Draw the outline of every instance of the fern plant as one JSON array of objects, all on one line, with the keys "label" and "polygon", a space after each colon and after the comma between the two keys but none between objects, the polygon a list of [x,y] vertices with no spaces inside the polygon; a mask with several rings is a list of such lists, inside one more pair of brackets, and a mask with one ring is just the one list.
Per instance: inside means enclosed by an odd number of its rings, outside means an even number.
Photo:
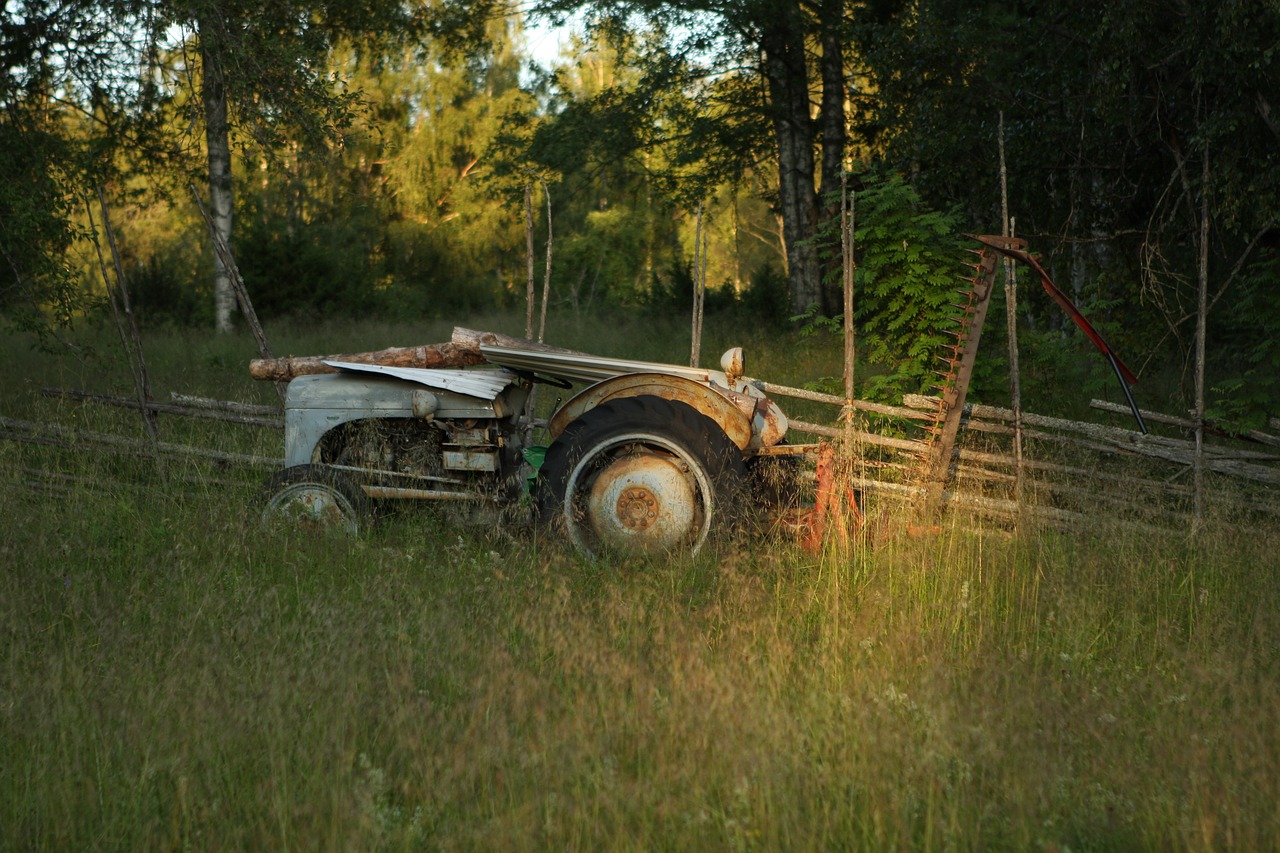
[{"label": "fern plant", "polygon": [[[906,393],[917,393],[932,384],[935,358],[942,344],[950,339],[946,332],[959,310],[953,307],[965,277],[963,239],[957,232],[959,218],[957,212],[928,209],[908,182],[899,175],[866,165],[850,177],[850,186],[854,188],[855,319],[859,360],[882,368],[865,378],[858,395],[871,399],[896,400]],[[813,310],[798,318],[812,334],[824,329],[839,334],[842,328],[840,319],[822,318]],[[829,230],[821,239],[839,246],[839,234]]]}]

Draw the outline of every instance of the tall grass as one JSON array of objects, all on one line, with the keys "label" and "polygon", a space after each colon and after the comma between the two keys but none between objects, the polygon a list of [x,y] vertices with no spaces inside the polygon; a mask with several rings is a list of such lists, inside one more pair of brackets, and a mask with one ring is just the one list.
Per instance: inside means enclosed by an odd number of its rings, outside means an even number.
[{"label": "tall grass", "polygon": [[[430,509],[398,513],[356,541],[260,529],[253,521],[254,486],[218,486],[142,466],[121,470],[92,457],[64,463],[108,486],[75,486],[54,499],[25,489],[17,472],[36,451],[1,444],[0,647],[0,849],[398,849],[1273,849],[1280,845],[1280,600],[1275,578],[1278,531],[1210,529],[1196,537],[1115,531],[985,530],[964,518],[925,539],[893,534],[811,556],[784,541],[739,536],[690,561],[645,560],[617,566],[586,563],[535,530],[458,527]],[[232,386],[213,356],[244,344],[215,343],[188,368],[168,363],[194,346],[164,339],[154,345],[159,376],[182,376],[195,394]],[[6,414],[74,416],[67,406],[6,391]],[[53,368],[14,352],[28,377]],[[203,426],[209,441],[227,441],[228,427]],[[760,359],[784,361],[787,343]]]}]

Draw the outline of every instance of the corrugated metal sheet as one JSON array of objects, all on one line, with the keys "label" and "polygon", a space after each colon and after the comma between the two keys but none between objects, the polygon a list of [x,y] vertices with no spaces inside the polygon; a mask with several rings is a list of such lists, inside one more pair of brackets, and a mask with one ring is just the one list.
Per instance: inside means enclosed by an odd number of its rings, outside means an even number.
[{"label": "corrugated metal sheet", "polygon": [[382,365],[351,363],[325,360],[326,365],[343,370],[385,375],[439,389],[488,400],[493,400],[517,378],[509,370],[459,370],[395,367]]},{"label": "corrugated metal sheet", "polygon": [[704,384],[713,380],[722,387],[728,384],[723,373],[702,368],[694,368],[668,364],[608,358],[586,355],[542,352],[502,346],[482,344],[480,348],[482,354],[492,363],[515,369],[543,373],[571,380],[592,382],[632,373],[656,373],[680,376]]}]

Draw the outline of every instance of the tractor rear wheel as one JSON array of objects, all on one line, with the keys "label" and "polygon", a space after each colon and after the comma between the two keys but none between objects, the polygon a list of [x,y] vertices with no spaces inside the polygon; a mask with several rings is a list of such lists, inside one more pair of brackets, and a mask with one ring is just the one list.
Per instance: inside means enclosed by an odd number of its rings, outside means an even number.
[{"label": "tractor rear wheel", "polygon": [[686,404],[649,395],[608,400],[573,421],[549,448],[540,471],[537,503],[542,521],[565,531],[577,549],[594,558],[610,554],[697,553],[712,531],[738,516],[744,491],[745,469],[742,454],[714,421]]}]

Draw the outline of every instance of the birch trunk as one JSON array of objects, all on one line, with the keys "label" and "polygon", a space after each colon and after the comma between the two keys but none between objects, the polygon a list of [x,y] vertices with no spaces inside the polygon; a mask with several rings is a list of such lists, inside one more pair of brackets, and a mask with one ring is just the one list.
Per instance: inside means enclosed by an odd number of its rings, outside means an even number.
[{"label": "birch trunk", "polygon": [[[209,174],[210,214],[216,232],[227,246],[231,246],[232,224],[232,184],[228,113],[224,68],[218,47],[217,25],[203,18],[199,26],[201,37],[201,57],[204,77],[203,89]],[[218,252],[214,252],[214,279],[215,325],[218,333],[228,333],[233,330],[232,317],[236,306],[230,270]]]}]

